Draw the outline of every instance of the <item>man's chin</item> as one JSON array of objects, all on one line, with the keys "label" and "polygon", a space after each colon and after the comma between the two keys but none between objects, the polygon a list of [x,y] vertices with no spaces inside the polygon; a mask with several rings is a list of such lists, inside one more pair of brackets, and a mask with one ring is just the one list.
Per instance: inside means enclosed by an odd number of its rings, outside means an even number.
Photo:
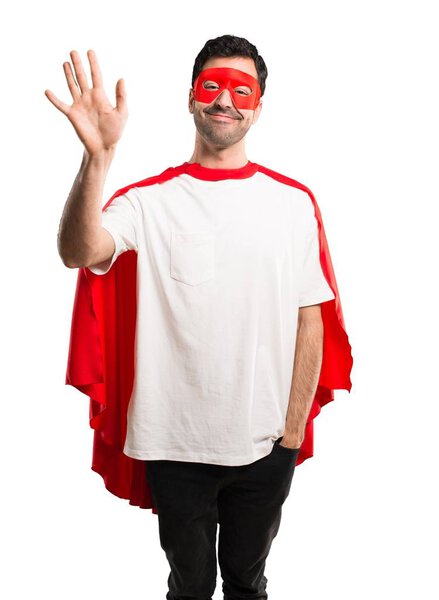
[{"label": "man's chin", "polygon": [[228,147],[237,143],[245,136],[246,132],[240,131],[238,135],[233,135],[232,132],[227,132],[225,127],[223,133],[217,130],[217,128],[213,129],[211,128],[197,127],[197,130],[200,136],[209,143],[218,147],[222,147],[223,148]]}]

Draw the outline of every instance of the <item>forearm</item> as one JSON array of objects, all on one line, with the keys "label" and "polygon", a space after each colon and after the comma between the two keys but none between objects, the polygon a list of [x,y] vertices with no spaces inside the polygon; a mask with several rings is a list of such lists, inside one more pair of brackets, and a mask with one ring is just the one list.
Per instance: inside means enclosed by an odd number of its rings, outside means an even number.
[{"label": "forearm", "polygon": [[101,228],[102,197],[106,176],[114,155],[114,150],[108,150],[92,156],[84,151],[82,162],[65,205],[61,218],[58,235],[58,251],[65,265],[74,267],[86,261],[95,247],[97,237]]},{"label": "forearm", "polygon": [[312,322],[306,322],[298,325],[292,382],[284,436],[291,447],[299,447],[303,442],[306,424],[318,384],[323,356],[323,324],[320,319]]}]

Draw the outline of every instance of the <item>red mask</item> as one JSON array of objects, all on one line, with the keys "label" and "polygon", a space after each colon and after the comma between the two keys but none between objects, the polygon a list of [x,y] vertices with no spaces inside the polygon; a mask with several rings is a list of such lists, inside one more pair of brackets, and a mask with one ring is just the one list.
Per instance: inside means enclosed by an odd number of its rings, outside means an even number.
[{"label": "red mask", "polygon": [[[234,103],[237,108],[254,110],[258,106],[261,92],[258,80],[247,73],[236,69],[220,67],[216,68],[207,68],[200,72],[193,85],[195,101],[211,104],[219,94],[227,88],[230,93]],[[219,87],[210,86],[206,89],[202,84],[208,80],[216,83]],[[251,93],[246,90],[235,90],[242,86],[247,86],[251,88]]]}]

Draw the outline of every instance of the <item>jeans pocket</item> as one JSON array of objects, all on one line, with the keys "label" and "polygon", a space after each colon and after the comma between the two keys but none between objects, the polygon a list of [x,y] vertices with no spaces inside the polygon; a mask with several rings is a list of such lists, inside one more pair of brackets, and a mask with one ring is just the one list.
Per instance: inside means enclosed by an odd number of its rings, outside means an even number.
[{"label": "jeans pocket", "polygon": [[276,446],[282,451],[289,452],[287,453],[294,454],[298,454],[300,450],[300,447],[296,448],[291,448],[284,446],[279,443],[283,440],[283,436],[275,440],[274,444],[275,448]]}]

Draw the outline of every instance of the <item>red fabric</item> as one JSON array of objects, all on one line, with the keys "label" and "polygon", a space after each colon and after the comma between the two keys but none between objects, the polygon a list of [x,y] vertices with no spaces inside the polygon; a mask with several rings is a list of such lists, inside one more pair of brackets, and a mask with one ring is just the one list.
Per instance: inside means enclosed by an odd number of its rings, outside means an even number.
[{"label": "red fabric", "polygon": [[[247,73],[233,68],[216,67],[205,69],[200,72],[193,84],[194,96],[197,101],[208,104],[211,104],[219,94],[228,88],[234,103],[237,108],[254,110],[258,106],[261,95],[261,91],[258,80]],[[240,86],[249,86],[252,91],[247,95],[242,95],[234,90]],[[215,89],[206,88],[202,85],[206,81],[214,81],[219,87]]]},{"label": "red fabric", "polygon": [[[79,269],[71,323],[70,342],[65,384],[74,386],[90,398],[90,425],[94,432],[92,470],[100,474],[108,491],[117,496],[128,500],[131,505],[152,509],[153,513],[157,514],[146,477],[146,461],[130,458],[123,453],[127,427],[127,410],[132,389],[134,370],[134,341],[136,318],[136,279],[137,253],[130,250],[121,254],[106,275],[96,275],[86,268]],[[285,183],[306,191],[313,202],[319,229],[320,255],[322,269],[336,298],[321,305],[324,328],[323,359],[319,383],[306,426],[305,435],[297,460],[296,465],[313,456],[313,421],[323,406],[334,399],[334,389],[351,390],[350,374],[353,362],[351,349],[345,327],[337,285],[319,208],[311,191],[300,183],[254,163],[250,163],[240,171],[249,175],[257,170]],[[198,167],[184,163],[177,167],[168,169],[161,174],[121,188],[106,203],[103,210],[117,197],[131,188],[160,183],[191,169],[195,172]]]}]

